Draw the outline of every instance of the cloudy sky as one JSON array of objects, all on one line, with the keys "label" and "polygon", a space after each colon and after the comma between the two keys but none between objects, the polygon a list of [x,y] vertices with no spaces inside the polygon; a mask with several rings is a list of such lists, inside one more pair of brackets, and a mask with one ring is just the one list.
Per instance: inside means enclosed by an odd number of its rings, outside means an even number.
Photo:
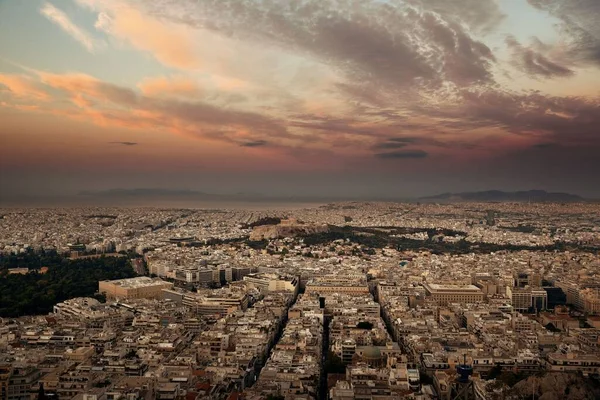
[{"label": "cloudy sky", "polygon": [[0,192],[4,195],[46,195],[115,188],[184,188],[216,193],[248,192],[280,195],[397,196],[409,197],[450,191],[544,189],[600,197],[600,0],[47,0],[0,0]]}]

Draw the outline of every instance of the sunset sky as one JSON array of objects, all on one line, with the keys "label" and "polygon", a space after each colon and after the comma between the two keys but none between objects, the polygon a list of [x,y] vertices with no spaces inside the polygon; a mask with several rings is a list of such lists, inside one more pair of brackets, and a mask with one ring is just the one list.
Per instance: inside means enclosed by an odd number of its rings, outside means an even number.
[{"label": "sunset sky", "polygon": [[76,194],[81,191],[120,188],[194,189],[212,193],[247,192],[280,195],[393,196],[410,197],[451,191],[544,189],[600,198],[600,0],[591,0],[0,0],[0,196]]}]

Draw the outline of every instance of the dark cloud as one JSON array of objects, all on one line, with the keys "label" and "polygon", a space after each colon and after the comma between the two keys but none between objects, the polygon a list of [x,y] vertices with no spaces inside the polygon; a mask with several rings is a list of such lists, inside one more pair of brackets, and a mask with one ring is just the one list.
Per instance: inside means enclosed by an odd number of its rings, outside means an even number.
[{"label": "dark cloud", "polygon": [[[532,76],[542,76],[546,78],[557,77],[566,77],[574,75],[574,71],[559,63],[551,60],[539,52],[530,47],[526,47],[520,44],[513,36],[509,36],[506,40],[507,45],[512,52],[513,65],[522,71]],[[537,46],[542,48],[543,44],[537,39]]]},{"label": "dark cloud", "polygon": [[403,143],[413,143],[417,141],[418,141],[418,139],[413,137],[395,137],[391,138],[388,138],[387,140],[392,142]]},{"label": "dark cloud", "polygon": [[444,6],[440,0],[430,4],[424,1],[410,4],[400,1],[308,0],[300,2],[268,2],[248,0],[189,0],[184,2],[171,0],[161,3],[151,3],[156,14],[200,28],[211,30],[227,36],[271,43],[312,56],[344,72],[350,82],[368,82],[381,90],[415,87],[437,87],[447,80],[468,84],[491,80],[489,69],[494,58],[489,48],[469,35],[467,25],[462,23],[460,15],[472,15],[468,22],[480,26],[485,26],[498,19],[494,3],[488,0],[478,7],[475,0],[468,1],[477,11],[472,14],[466,3],[462,12],[458,6]]},{"label": "dark cloud", "polygon": [[114,142],[108,142],[112,144],[117,144],[127,146],[134,146],[139,144],[136,142],[118,141]]},{"label": "dark cloud", "polygon": [[368,83],[359,83],[355,82],[349,83],[340,82],[335,84],[340,93],[345,96],[353,99],[360,104],[365,104],[376,107],[384,107],[388,102],[386,94],[379,90],[374,90],[373,86]]},{"label": "dark cloud", "polygon": [[547,12],[561,21],[561,30],[567,40],[567,44],[570,50],[570,54],[574,60],[592,62],[600,67],[600,24],[597,22],[600,15],[600,1],[596,0],[527,0],[531,5],[536,8]]},{"label": "dark cloud", "polygon": [[415,159],[425,158],[429,155],[427,152],[420,150],[409,150],[405,151],[396,151],[392,152],[380,153],[375,154],[375,158],[386,159],[410,159],[417,158]]},{"label": "dark cloud", "polygon": [[226,109],[208,103],[200,102],[189,102],[173,100],[165,100],[151,99],[147,98],[144,103],[145,107],[150,110],[162,112],[172,117],[176,117],[191,122],[204,123],[212,125],[241,126],[250,128],[255,131],[260,131],[285,134],[286,130],[283,126],[272,119],[268,117],[258,113]]},{"label": "dark cloud", "polygon": [[535,149],[546,149],[558,146],[554,143],[549,142],[545,142],[543,143],[539,143],[535,144],[532,146],[531,147]]},{"label": "dark cloud", "polygon": [[422,15],[420,22],[422,28],[429,40],[428,42],[436,48],[433,56],[435,60],[433,64],[437,66],[445,76],[449,80],[461,85],[467,85],[477,82],[488,82],[492,80],[492,75],[490,70],[491,64],[495,59],[490,49],[483,43],[472,39],[462,28],[459,24],[443,20],[439,15],[428,13]]},{"label": "dark cloud", "polygon": [[121,87],[116,85],[104,82],[97,82],[94,84],[98,87],[98,92],[103,94],[106,100],[126,105],[133,105],[136,103],[138,98],[136,93],[132,90],[128,88]]},{"label": "dark cloud", "polygon": [[382,142],[384,143],[379,143],[373,146],[373,149],[396,149],[406,147],[407,145],[406,143],[394,142]]},{"label": "dark cloud", "polygon": [[244,142],[240,144],[240,146],[245,147],[259,147],[264,146],[268,144],[268,142],[264,140],[256,140],[254,141]]},{"label": "dark cloud", "polygon": [[568,143],[580,145],[598,144],[598,127],[600,123],[600,99],[588,99],[577,97],[556,97],[534,92],[524,94],[492,89],[487,89],[479,91],[463,91],[463,103],[460,107],[446,110],[444,114],[446,118],[454,116],[455,128],[499,127],[511,132],[521,134],[544,134],[553,136],[561,143]]},{"label": "dark cloud", "polygon": [[308,129],[308,130],[327,131],[333,133],[341,133],[345,134],[371,137],[376,133],[368,127],[359,127],[353,126],[360,120],[350,117],[344,118],[321,117],[313,115],[299,115],[298,118],[303,120],[291,121],[288,125],[292,127]]}]

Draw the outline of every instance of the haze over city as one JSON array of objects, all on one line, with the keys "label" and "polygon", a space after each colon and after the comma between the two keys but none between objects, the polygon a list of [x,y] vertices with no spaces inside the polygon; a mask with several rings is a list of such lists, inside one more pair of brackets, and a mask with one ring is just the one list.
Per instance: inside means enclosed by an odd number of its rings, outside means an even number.
[{"label": "haze over city", "polygon": [[441,193],[492,189],[564,191],[592,198],[599,198],[600,54],[599,2],[594,0],[473,0],[457,1],[393,0],[220,1],[174,0],[140,1],[96,0],[0,1],[0,198],[76,195],[82,191],[143,188],[200,190],[209,193],[254,193],[283,196],[389,197],[410,198]]}]

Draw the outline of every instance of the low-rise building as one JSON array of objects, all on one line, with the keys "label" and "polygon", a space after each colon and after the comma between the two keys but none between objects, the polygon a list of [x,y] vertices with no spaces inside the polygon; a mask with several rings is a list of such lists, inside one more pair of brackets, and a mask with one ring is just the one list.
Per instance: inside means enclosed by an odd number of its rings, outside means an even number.
[{"label": "low-rise building", "polygon": [[484,294],[479,288],[473,285],[463,285],[445,284],[445,285],[433,283],[424,283],[423,286],[426,291],[426,295],[435,301],[439,305],[445,306],[451,303],[458,303],[462,304],[467,303],[473,303],[482,302],[484,299]]},{"label": "low-rise building", "polygon": [[133,278],[99,282],[99,292],[105,294],[107,298],[116,299],[126,299],[149,298],[158,299],[162,298],[162,290],[171,288],[173,284],[157,278],[146,277],[142,276]]}]

